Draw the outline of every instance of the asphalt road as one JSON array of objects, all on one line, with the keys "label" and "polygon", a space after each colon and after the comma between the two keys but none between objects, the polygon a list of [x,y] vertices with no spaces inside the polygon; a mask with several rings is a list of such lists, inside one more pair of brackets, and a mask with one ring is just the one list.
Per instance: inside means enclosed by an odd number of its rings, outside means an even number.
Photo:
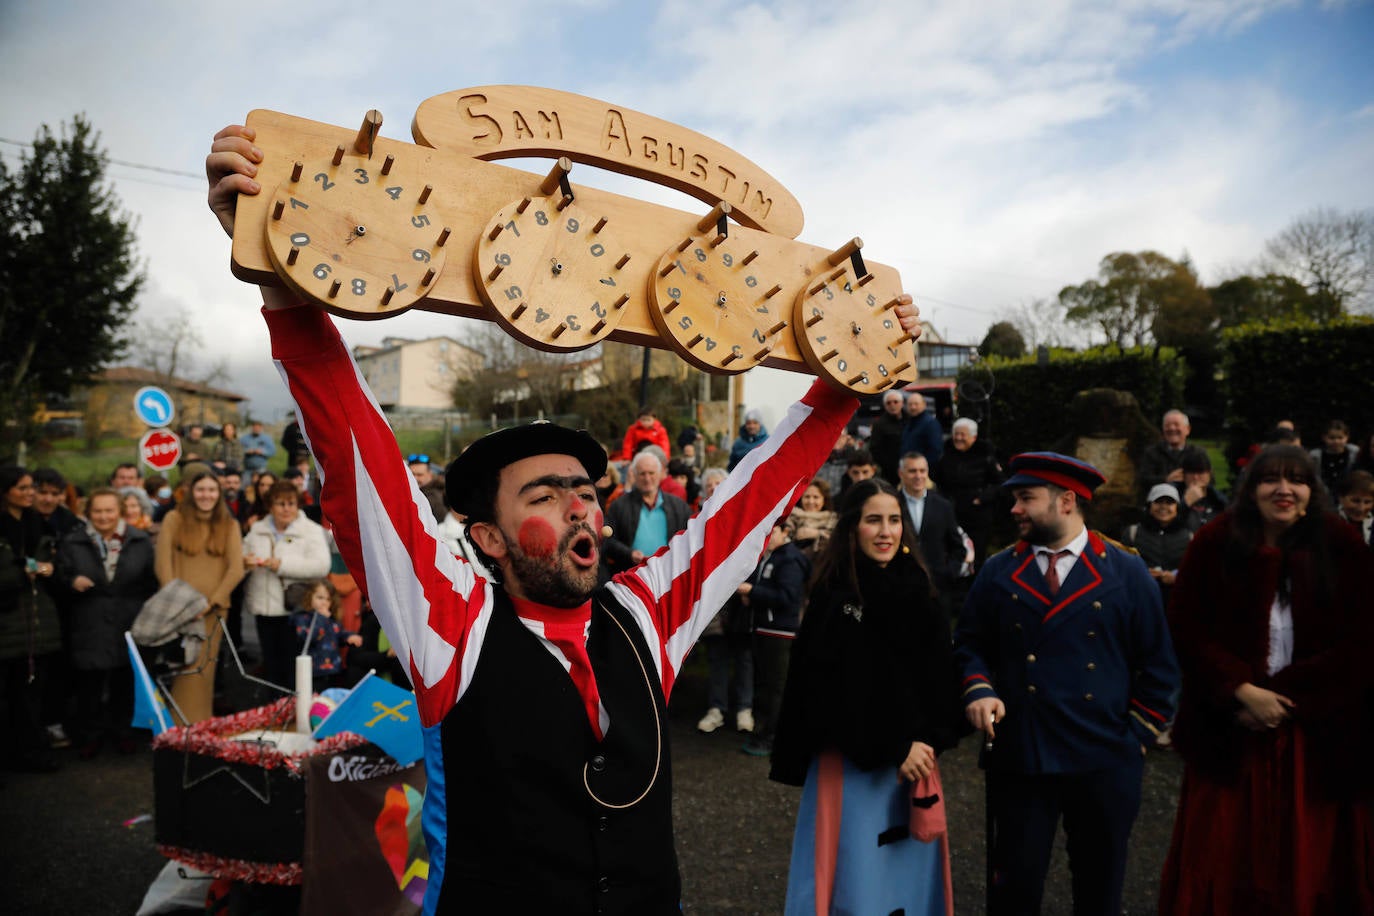
[{"label": "asphalt road", "polygon": [[[145,745],[134,755],[122,756],[110,750],[91,760],[79,760],[71,749],[58,752],[64,767],[57,774],[0,774],[0,888],[4,888],[4,912],[19,914],[135,914],[146,890],[166,862],[155,850],[151,820],[125,826],[127,821],[153,812],[152,755]],[[684,887],[683,908],[689,914],[776,914],[782,909],[795,813],[801,790],[767,781],[767,761],[740,754],[741,737],[728,729],[702,736],[693,728],[704,707],[704,675],[696,665],[689,665],[678,683],[671,711],[677,841]],[[976,767],[976,741],[968,740],[940,760],[950,822],[956,913],[983,913],[982,777]],[[1154,751],[1146,763],[1143,807],[1134,831],[1123,912],[1133,915],[1155,913],[1158,880],[1171,831],[1182,767],[1175,755]],[[1046,893],[1045,916],[1070,913],[1068,872],[1061,836]]]}]

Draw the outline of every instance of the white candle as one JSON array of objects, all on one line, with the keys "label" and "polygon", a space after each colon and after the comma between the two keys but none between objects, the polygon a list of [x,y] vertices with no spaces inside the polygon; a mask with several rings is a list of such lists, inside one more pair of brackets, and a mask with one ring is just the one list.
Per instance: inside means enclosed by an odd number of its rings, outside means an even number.
[{"label": "white candle", "polygon": [[295,659],[296,705],[296,729],[298,733],[309,735],[312,730],[310,724],[310,709],[313,697],[312,688],[312,658],[308,655],[299,655]]}]

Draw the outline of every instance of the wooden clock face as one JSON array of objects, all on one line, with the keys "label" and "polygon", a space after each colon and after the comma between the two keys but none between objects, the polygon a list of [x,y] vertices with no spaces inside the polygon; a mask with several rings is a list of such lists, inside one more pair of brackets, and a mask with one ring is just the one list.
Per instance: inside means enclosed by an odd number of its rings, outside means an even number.
[{"label": "wooden clock face", "polygon": [[902,329],[894,311],[898,295],[897,291],[877,289],[872,274],[858,279],[847,265],[813,278],[796,298],[793,322],[800,350],[809,366],[832,385],[861,394],[872,394],[916,379],[914,350],[911,336]]},{"label": "wooden clock face", "polygon": [[478,242],[473,263],[475,279],[484,301],[494,310],[498,321],[514,336],[531,346],[548,351],[578,351],[605,339],[617,326],[625,308],[636,294],[623,270],[631,258],[615,238],[608,220],[558,196],[526,198],[511,203],[490,220]]},{"label": "wooden clock face", "polygon": [[736,374],[753,368],[768,356],[788,322],[788,306],[758,252],[733,236],[723,237],[713,233],[691,236],[661,257],[650,287],[650,315],[660,333],[684,359],[701,369],[720,374]]},{"label": "wooden clock face", "polygon": [[430,198],[430,189],[391,159],[372,159],[356,154],[341,155],[342,146],[333,161],[297,162],[291,180],[284,181],[274,192],[265,226],[267,245],[275,270],[296,293],[330,311],[356,318],[383,318],[409,308],[428,295],[444,265],[448,231]]}]

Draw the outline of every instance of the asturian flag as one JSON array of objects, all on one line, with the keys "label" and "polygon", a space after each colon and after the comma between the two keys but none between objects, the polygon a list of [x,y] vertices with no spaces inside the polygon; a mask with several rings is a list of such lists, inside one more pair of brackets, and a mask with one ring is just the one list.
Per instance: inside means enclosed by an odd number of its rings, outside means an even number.
[{"label": "asturian flag", "polygon": [[165,703],[158,689],[145,666],[133,640],[131,632],[124,634],[134,678],[134,709],[131,723],[133,727],[151,729],[155,736],[171,728],[171,719]]},{"label": "asturian flag", "polygon": [[320,739],[345,731],[357,734],[381,748],[399,764],[407,765],[420,758],[423,752],[423,737],[414,694],[375,676],[375,672],[369,672],[327,718],[314,730],[313,737]]}]

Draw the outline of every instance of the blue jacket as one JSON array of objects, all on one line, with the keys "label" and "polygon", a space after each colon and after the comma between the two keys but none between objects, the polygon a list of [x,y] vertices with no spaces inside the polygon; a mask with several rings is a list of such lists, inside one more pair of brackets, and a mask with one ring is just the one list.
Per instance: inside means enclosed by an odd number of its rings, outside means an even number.
[{"label": "blue jacket", "polygon": [[760,424],[759,432],[752,436],[747,434],[743,425],[739,426],[739,435],[732,445],[731,451],[726,471],[732,471],[751,450],[767,440],[768,434],[767,428]]},{"label": "blue jacket", "polygon": [[1152,746],[1171,720],[1179,672],[1157,588],[1141,558],[1090,532],[1087,546],[1052,602],[1030,545],[1021,541],[988,560],[971,588],[955,634],[955,653],[965,704],[987,697],[999,697],[1007,707],[1005,721],[997,723],[994,749],[988,756],[988,768],[1029,774],[1086,772],[1114,767],[1140,753],[1141,745]]},{"label": "blue jacket", "polygon": [[943,429],[934,414],[927,411],[916,417],[909,417],[904,424],[901,439],[901,455],[918,452],[926,457],[932,471],[942,458],[944,445]]}]

